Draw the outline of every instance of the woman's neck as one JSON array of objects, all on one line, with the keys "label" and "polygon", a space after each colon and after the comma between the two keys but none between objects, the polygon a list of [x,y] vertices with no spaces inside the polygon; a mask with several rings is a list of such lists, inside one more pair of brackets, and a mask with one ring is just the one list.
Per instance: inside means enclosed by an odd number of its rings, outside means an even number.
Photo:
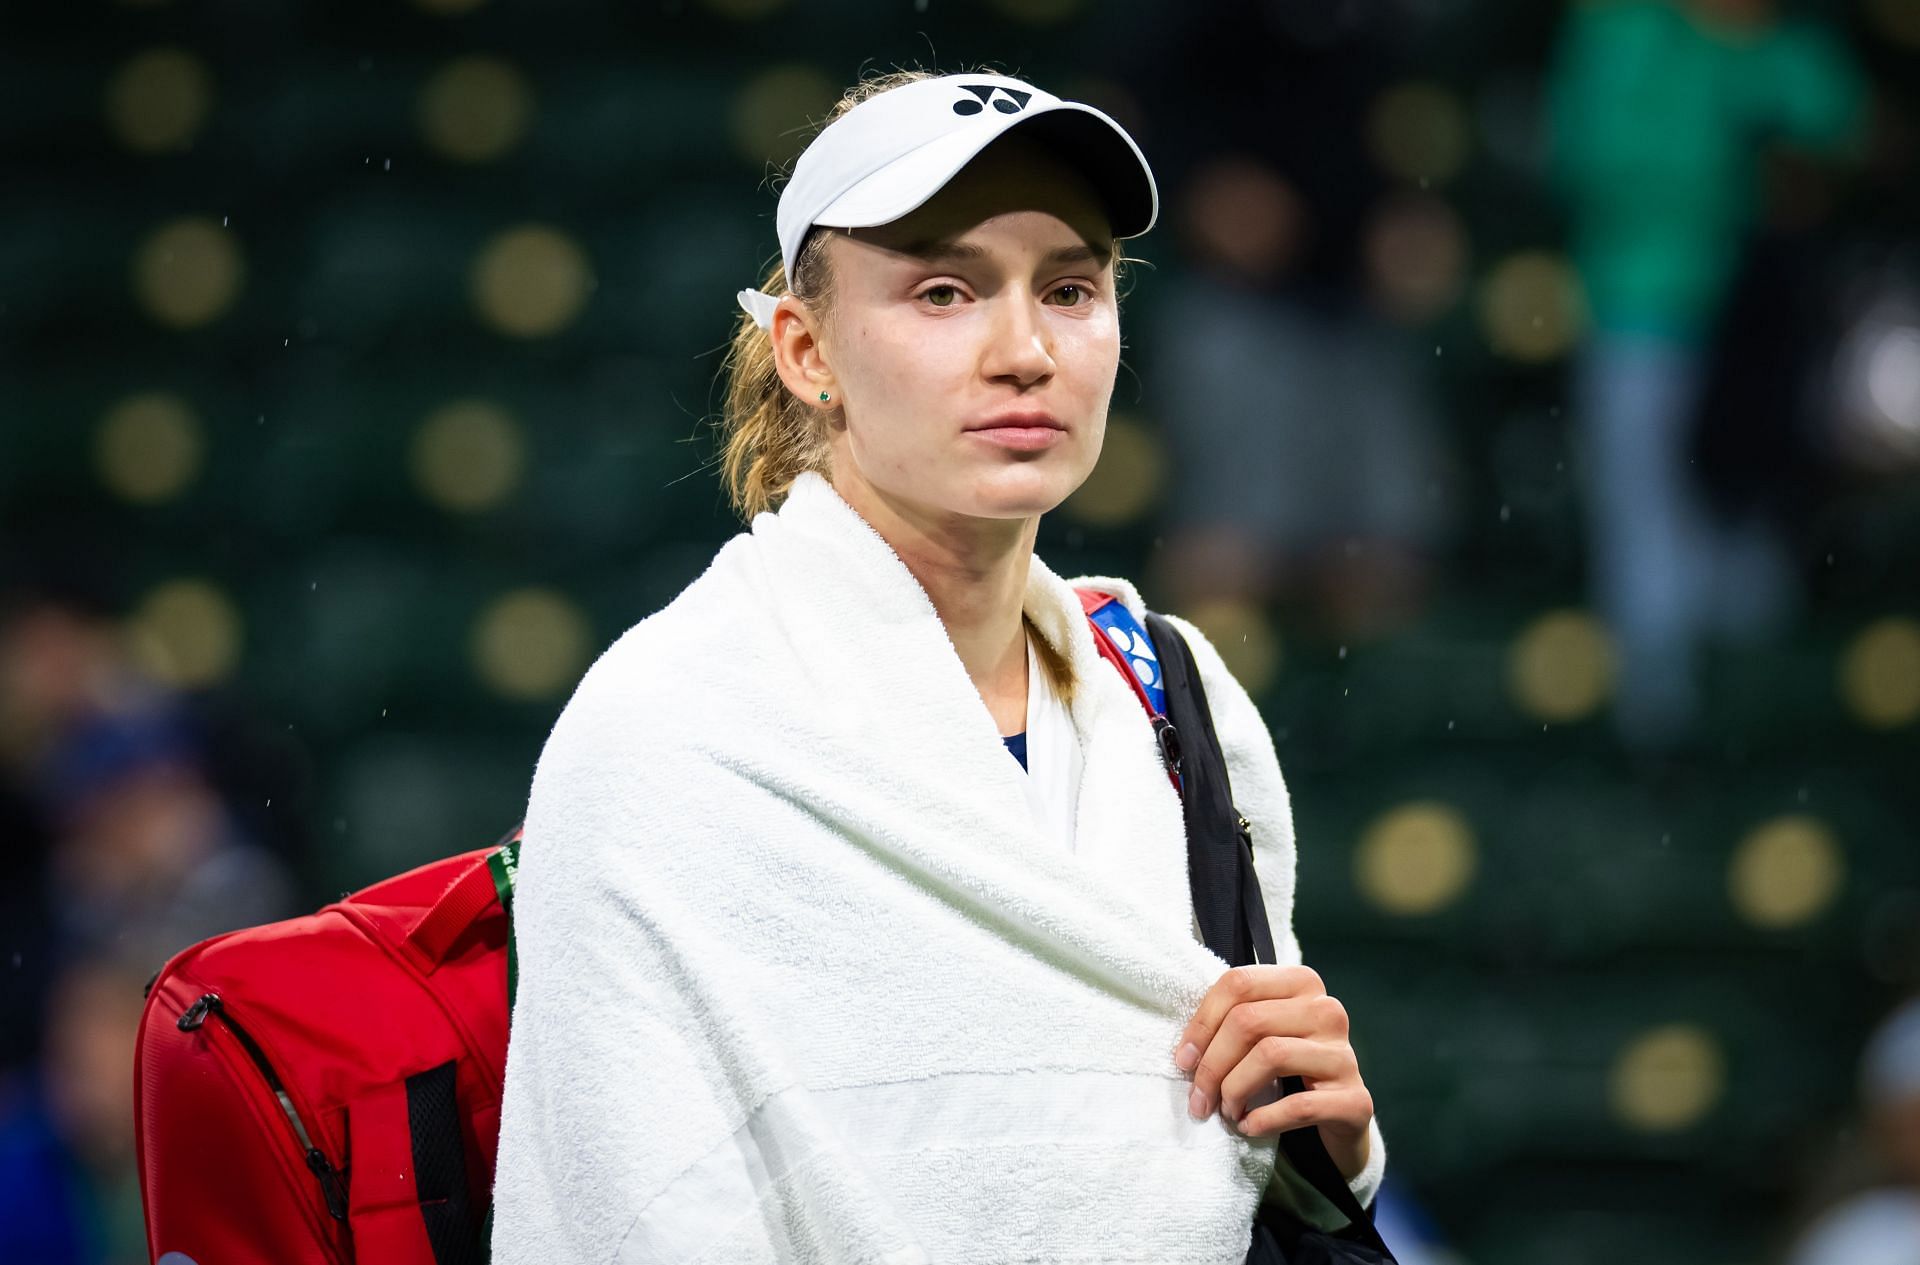
[{"label": "woman's neck", "polygon": [[889,544],[926,591],[966,671],[1004,735],[1024,730],[1027,686],[1027,646],[1022,614],[1038,518],[995,520],[948,516],[934,521],[911,511],[857,479],[844,486],[836,482],[835,488]]}]

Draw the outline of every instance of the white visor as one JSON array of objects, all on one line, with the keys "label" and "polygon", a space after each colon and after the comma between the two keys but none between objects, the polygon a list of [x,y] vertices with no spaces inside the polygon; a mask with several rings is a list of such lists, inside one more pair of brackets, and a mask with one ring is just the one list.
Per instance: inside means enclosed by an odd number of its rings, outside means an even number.
[{"label": "white visor", "polygon": [[[816,225],[852,228],[890,223],[918,208],[942,188],[985,147],[1014,128],[1046,144],[1087,178],[1106,206],[1114,238],[1123,239],[1146,233],[1157,219],[1157,191],[1150,168],[1133,139],[1112,118],[1091,106],[1063,100],[1019,80],[1003,76],[959,74],[912,82],[869,98],[826,127],[800,156],[778,202],[776,226],[788,281],[807,232]],[[751,288],[738,293],[738,302],[765,329],[779,299]]]}]

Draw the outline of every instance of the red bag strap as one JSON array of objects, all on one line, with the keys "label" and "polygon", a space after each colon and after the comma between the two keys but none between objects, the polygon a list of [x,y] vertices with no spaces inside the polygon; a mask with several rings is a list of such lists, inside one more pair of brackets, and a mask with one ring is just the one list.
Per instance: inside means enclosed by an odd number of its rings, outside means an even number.
[{"label": "red bag strap", "polygon": [[[422,969],[430,973],[440,965],[453,943],[500,897],[488,859],[483,856],[461,873],[414,927],[407,937],[406,950],[415,955]],[[513,827],[495,848],[520,840],[524,824]]]}]

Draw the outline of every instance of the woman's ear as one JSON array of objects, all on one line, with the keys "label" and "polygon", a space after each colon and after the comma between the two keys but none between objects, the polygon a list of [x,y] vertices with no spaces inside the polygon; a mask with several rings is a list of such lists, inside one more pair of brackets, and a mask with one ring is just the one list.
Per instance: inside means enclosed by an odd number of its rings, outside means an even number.
[{"label": "woman's ear", "polygon": [[822,409],[837,408],[839,393],[823,342],[820,317],[790,293],[781,298],[773,313],[770,335],[776,368],[784,384],[804,402]]}]

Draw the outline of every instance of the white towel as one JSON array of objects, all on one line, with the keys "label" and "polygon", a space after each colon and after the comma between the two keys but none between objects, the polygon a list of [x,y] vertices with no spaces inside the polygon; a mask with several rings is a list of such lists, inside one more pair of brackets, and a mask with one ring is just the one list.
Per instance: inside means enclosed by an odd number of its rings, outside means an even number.
[{"label": "white towel", "polygon": [[[1072,851],[1045,838],[1013,761],[924,591],[889,546],[818,474],[801,477],[779,512],[758,515],[670,605],[628,630],[587,672],[544,746],[533,780],[516,899],[520,983],[506,1065],[495,1195],[494,1265],[594,1262],[1241,1262],[1274,1158],[1273,1138],[1244,1139],[1217,1116],[1193,1121],[1172,1046],[1225,963],[1194,940],[1181,809],[1138,701],[1096,648],[1072,587],[1034,557],[1024,606],[1041,635],[1067,655],[1078,685],[1071,716],[1083,756]],[[1295,863],[1289,807],[1270,737],[1249,699],[1196,628],[1180,623],[1199,660],[1283,957],[1298,960],[1290,917]],[[1369,1198],[1386,1157],[1376,1134],[1373,1163],[1355,1186]],[[1122,580],[1098,584],[1141,613],[1138,594]]]},{"label": "white towel", "polygon": [[1041,667],[1029,633],[1027,651],[1028,686],[1026,716],[1026,791],[1038,824],[1054,845],[1069,853],[1075,850],[1075,822],[1079,782],[1084,759],[1069,710],[1052,690]]}]

